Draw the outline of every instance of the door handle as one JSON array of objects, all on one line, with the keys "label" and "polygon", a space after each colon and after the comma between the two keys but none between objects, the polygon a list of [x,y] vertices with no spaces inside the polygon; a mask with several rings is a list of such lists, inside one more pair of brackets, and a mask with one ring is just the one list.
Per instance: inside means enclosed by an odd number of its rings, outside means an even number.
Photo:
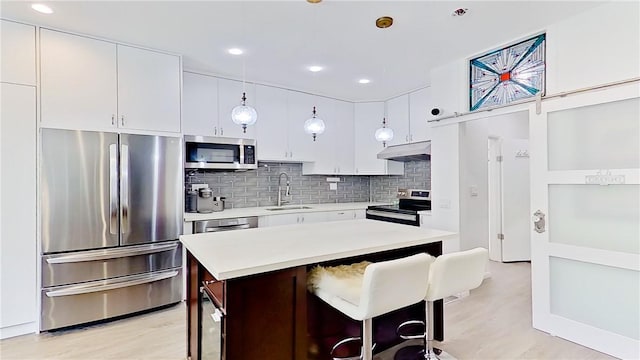
[{"label": "door handle", "polygon": [[109,159],[110,163],[109,168],[109,224],[110,234],[114,235],[117,234],[117,222],[118,218],[117,207],[117,189],[118,185],[117,183],[118,179],[117,174],[117,144],[109,144]]},{"label": "door handle", "polygon": [[546,226],[545,215],[541,210],[537,210],[533,215],[532,219],[534,224],[534,230],[539,233],[544,233],[546,230]]},{"label": "door handle", "polygon": [[76,254],[66,255],[48,258],[45,260],[49,264],[62,264],[84,262],[105,260],[152,254],[161,252],[177,250],[178,243],[174,242],[175,243],[157,245],[159,244],[146,245],[132,248],[101,250],[85,252],[81,254]]},{"label": "door handle", "polygon": [[124,115],[121,115],[121,126],[125,126],[125,119]]},{"label": "door handle", "polygon": [[122,145],[121,148],[120,176],[121,184],[121,232],[124,234],[129,232],[129,145]]}]

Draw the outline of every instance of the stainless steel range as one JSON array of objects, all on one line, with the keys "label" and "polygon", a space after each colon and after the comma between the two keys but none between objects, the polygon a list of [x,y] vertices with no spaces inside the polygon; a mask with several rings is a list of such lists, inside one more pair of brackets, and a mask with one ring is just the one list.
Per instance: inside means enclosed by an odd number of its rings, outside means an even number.
[{"label": "stainless steel range", "polygon": [[427,210],[431,210],[431,191],[420,189],[398,189],[397,196],[399,200],[397,205],[369,206],[366,211],[366,218],[371,219],[404,224],[416,226],[420,226],[420,220],[419,211]]}]

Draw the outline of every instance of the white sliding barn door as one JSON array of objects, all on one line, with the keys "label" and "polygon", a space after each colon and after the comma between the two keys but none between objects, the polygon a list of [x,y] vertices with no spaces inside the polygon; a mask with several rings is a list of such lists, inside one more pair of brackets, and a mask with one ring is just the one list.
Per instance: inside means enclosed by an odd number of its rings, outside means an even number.
[{"label": "white sliding barn door", "polygon": [[538,213],[532,220],[540,219],[538,226],[531,225],[532,258],[533,326],[538,329],[617,357],[631,359],[640,358],[640,106],[638,82],[628,85],[548,100],[542,103],[542,111],[537,115],[533,104],[530,112],[531,214]]}]

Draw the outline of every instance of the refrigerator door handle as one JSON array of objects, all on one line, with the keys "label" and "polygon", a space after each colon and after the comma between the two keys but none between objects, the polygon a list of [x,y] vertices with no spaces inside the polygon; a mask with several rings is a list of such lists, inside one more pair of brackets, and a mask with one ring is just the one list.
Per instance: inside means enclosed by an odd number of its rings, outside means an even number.
[{"label": "refrigerator door handle", "polygon": [[167,279],[177,276],[180,273],[176,270],[153,274],[146,274],[130,276],[125,279],[119,278],[102,281],[98,284],[86,284],[68,287],[64,289],[49,291],[45,293],[47,297],[53,297],[77,295],[98,292],[107,291],[121,288],[134,286],[149,283]]},{"label": "refrigerator door handle", "polygon": [[120,177],[121,185],[120,183],[121,191],[121,231],[124,235],[129,232],[129,163],[129,146],[123,144],[121,147]]},{"label": "refrigerator door handle", "polygon": [[117,144],[109,144],[109,160],[110,162],[109,169],[109,222],[110,234],[117,234],[118,209],[117,202],[118,187],[117,166]]},{"label": "refrigerator door handle", "polygon": [[99,250],[94,252],[66,255],[47,258],[46,261],[49,264],[59,264],[85,262],[119,258],[152,254],[176,249],[179,244],[175,242],[168,244],[143,246],[134,248]]}]

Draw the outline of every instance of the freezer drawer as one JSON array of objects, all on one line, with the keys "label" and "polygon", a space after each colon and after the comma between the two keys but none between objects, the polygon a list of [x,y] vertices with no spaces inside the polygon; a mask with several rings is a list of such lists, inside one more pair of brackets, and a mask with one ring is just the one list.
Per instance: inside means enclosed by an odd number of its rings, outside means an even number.
[{"label": "freezer drawer", "polygon": [[133,246],[51,255],[42,256],[42,287],[65,285],[137,274],[179,267],[182,265],[182,247],[178,241]]},{"label": "freezer drawer", "polygon": [[114,317],[182,301],[182,272],[180,268],[157,272],[141,274],[62,287],[46,288],[42,290],[41,331],[49,330]]}]

